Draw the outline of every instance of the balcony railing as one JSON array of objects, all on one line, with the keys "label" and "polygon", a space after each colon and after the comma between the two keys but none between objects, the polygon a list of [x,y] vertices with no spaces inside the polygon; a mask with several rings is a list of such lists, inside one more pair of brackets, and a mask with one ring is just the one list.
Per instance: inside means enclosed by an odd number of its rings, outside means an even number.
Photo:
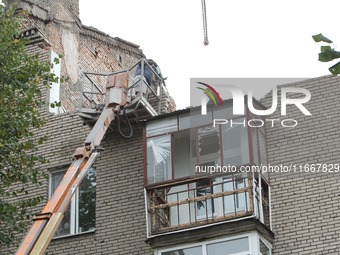
[{"label": "balcony railing", "polygon": [[270,192],[269,187],[263,179],[258,177],[254,178],[252,173],[244,174],[239,173],[213,178],[208,178],[198,179],[175,185],[171,184],[157,188],[147,189],[147,203],[149,234],[151,236],[163,233],[223,222],[249,217],[254,217],[259,218],[261,222],[270,227],[270,207],[269,196]]},{"label": "balcony railing", "polygon": [[[136,120],[145,119],[161,114],[162,98],[163,93],[167,94],[164,80],[155,70],[145,59],[142,59],[127,69],[111,73],[102,73],[84,72],[82,80],[79,111],[83,114],[80,116],[84,119],[85,123],[91,123],[99,118],[99,113],[106,105],[107,97],[106,93],[107,89],[107,85],[112,85],[114,84],[120,87],[125,87],[125,104],[127,108],[126,112],[130,120]],[[144,66],[148,66],[152,73],[152,84],[148,84],[145,79],[142,84],[149,93],[147,98],[143,97],[141,93],[140,96],[136,96],[135,90],[141,79],[135,78],[137,66],[141,66],[142,72],[141,70],[142,77],[144,72]]]}]

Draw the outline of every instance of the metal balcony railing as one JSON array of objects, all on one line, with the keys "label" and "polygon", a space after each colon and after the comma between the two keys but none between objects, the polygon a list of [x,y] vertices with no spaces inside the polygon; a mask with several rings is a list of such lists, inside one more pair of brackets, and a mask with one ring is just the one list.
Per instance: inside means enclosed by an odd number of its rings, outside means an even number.
[{"label": "metal balcony railing", "polygon": [[[104,73],[84,72],[82,80],[80,104],[79,110],[83,115],[84,118],[88,117],[92,114],[93,115],[96,111],[100,111],[104,108],[106,100],[106,85],[109,79],[120,76],[119,77],[125,79],[126,87],[126,104],[128,107],[127,113],[133,116],[134,119],[141,119],[151,117],[160,114],[162,102],[162,96],[165,86],[164,80],[147,61],[146,59],[142,59],[127,69],[111,73]],[[143,80],[143,84],[147,87],[149,98],[145,98],[141,95],[137,98],[135,94],[135,87],[139,80],[134,80],[136,71],[137,65],[141,65],[141,75],[143,78],[144,70],[144,66],[148,65],[153,74],[153,82],[150,84]]]}]

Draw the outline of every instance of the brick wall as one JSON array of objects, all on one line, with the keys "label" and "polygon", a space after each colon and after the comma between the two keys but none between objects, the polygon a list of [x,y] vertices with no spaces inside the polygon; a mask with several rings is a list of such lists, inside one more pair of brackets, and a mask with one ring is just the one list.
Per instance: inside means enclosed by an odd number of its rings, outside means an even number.
[{"label": "brick wall", "polygon": [[[72,161],[71,157],[76,148],[82,146],[91,129],[84,125],[76,110],[79,106],[80,88],[80,83],[83,71],[89,71],[107,73],[127,68],[145,56],[138,46],[111,37],[93,28],[81,25],[74,17],[74,12],[69,8],[77,9],[78,1],[64,1],[35,1],[36,4],[40,4],[52,13],[52,19],[45,23],[38,17],[31,15],[26,23],[26,27],[38,26],[42,35],[50,45],[51,49],[58,54],[64,55],[61,61],[61,74],[72,76],[72,72],[76,72],[76,77],[61,85],[61,97],[62,105],[69,112],[58,115],[49,114],[47,107],[41,111],[42,116],[46,118],[47,122],[43,128],[36,132],[39,136],[47,135],[49,140],[39,147],[39,154],[49,160],[49,164],[40,167],[45,173],[62,168],[67,169]],[[97,180],[96,229],[95,232],[52,240],[47,250],[48,254],[153,254],[149,245],[144,242],[146,238],[146,225],[143,182],[143,156],[142,125],[134,124],[134,136],[128,141],[119,135],[114,125],[112,125],[113,131],[107,135],[102,144],[105,150],[96,162]],[[33,209],[33,213],[40,213],[47,201],[49,193],[48,180],[40,179],[43,184],[40,188],[30,187],[29,192],[30,196],[44,195],[45,200]],[[70,69],[70,64],[73,60],[69,54],[65,56],[70,50],[65,48],[65,36],[77,46],[77,62],[76,71]],[[26,48],[29,53],[41,52],[41,60],[49,60],[51,52],[47,47],[43,49],[33,44]],[[174,109],[174,102],[170,97],[164,101],[163,110],[169,111]],[[44,92],[47,98],[49,92],[45,87]]]},{"label": "brick wall", "polygon": [[[340,223],[339,219],[340,194],[339,190],[340,180],[335,174],[323,174],[311,173],[293,174],[283,173],[281,174],[271,174],[272,208],[272,223],[275,236],[274,245],[274,254],[338,254],[340,250],[340,245],[338,241],[340,234]],[[338,145],[340,141],[339,129],[340,117],[339,105],[340,85],[340,77],[332,76],[327,76],[287,85],[289,87],[307,88],[311,93],[312,99],[304,105],[311,112],[312,116],[304,116],[296,106],[288,106],[287,116],[280,116],[279,110],[269,117],[273,119],[294,119],[298,121],[298,125],[294,128],[271,128],[267,125],[267,139],[269,163],[273,165],[281,165],[326,164],[339,164],[339,152]],[[266,106],[271,107],[271,93],[262,101]]]},{"label": "brick wall", "polygon": [[[108,134],[102,144],[105,149],[97,160],[95,165],[97,173],[96,210],[96,232],[52,240],[47,250],[48,254],[153,254],[149,245],[144,242],[146,238],[146,225],[143,182],[143,153],[142,126],[136,125],[134,129],[134,136],[130,139],[123,139],[115,129]],[[46,173],[62,168],[67,169],[71,162],[71,156],[75,149],[83,144],[87,135],[91,131],[88,127],[83,125],[76,112],[70,112],[55,116],[45,113],[48,123],[39,131],[39,135],[48,135],[49,140],[40,146],[39,155],[46,157],[50,162],[47,166],[40,166]],[[29,195],[43,195],[46,199],[35,208],[32,213],[39,213],[47,202],[48,194],[48,180],[41,179],[43,184],[41,188],[31,187]]]},{"label": "brick wall", "polygon": [[116,131],[108,134],[102,145],[105,149],[95,164],[97,173],[96,232],[88,234],[54,240],[50,244],[48,250],[48,254],[152,254],[150,247],[144,241],[146,238],[146,233],[143,182],[143,156],[142,127],[134,127],[134,135],[132,139],[123,139]]},{"label": "brick wall", "polygon": [[[130,139],[123,139],[116,130],[108,134],[102,144],[105,149],[95,163],[97,173],[96,232],[53,240],[47,249],[48,254],[152,254],[150,247],[144,241],[146,237],[143,180],[143,153],[142,126],[134,126],[134,136]],[[68,167],[70,162],[70,151],[74,151],[76,147],[81,146],[90,130],[87,126],[83,126],[81,120],[74,111],[54,117],[50,116],[47,124],[44,128],[43,132],[49,135],[49,139],[41,148],[41,153],[49,159],[50,163],[44,170],[52,171],[62,166]],[[48,197],[48,185],[46,179],[40,193]],[[35,212],[39,212],[43,207],[43,202]]]},{"label": "brick wall", "polygon": [[[125,139],[120,136],[116,128],[109,132],[102,144],[105,149],[95,163],[97,173],[96,232],[52,240],[47,250],[48,254],[153,254],[149,245],[144,242],[146,238],[146,224],[144,201],[143,176],[143,153],[142,126],[134,124],[134,136],[130,139]],[[84,126],[77,112],[69,112],[53,116],[46,109],[42,112],[47,121],[44,128],[39,130],[39,135],[46,135],[50,138],[39,149],[39,154],[49,160],[49,164],[40,167],[45,173],[62,168],[67,169],[71,163],[71,156],[75,149],[82,145],[90,131],[89,126]],[[29,195],[43,195],[46,199],[33,209],[33,213],[40,213],[47,201],[48,195],[48,180],[42,179],[42,188],[30,187]]]},{"label": "brick wall", "polygon": [[[138,45],[126,41],[119,38],[113,38],[95,28],[82,25],[77,14],[75,17],[74,10],[79,5],[78,1],[62,0],[45,1],[11,0],[10,2],[17,1],[20,8],[25,9],[31,14],[25,23],[25,28],[37,27],[42,35],[50,45],[54,52],[63,56],[61,60],[61,75],[69,77],[68,81],[61,85],[60,90],[60,97],[64,111],[73,111],[79,108],[80,104],[82,76],[83,72],[110,73],[126,69],[130,67],[140,59],[146,57]],[[172,98],[168,95],[164,93],[163,111],[171,111],[175,110],[175,104]],[[105,92],[105,82],[102,82],[101,87]]]},{"label": "brick wall", "polygon": [[60,3],[63,3],[67,8],[72,15],[72,16],[79,17],[79,0],[32,0],[30,1],[40,6],[50,9],[52,17],[56,16],[59,6],[60,8]]}]

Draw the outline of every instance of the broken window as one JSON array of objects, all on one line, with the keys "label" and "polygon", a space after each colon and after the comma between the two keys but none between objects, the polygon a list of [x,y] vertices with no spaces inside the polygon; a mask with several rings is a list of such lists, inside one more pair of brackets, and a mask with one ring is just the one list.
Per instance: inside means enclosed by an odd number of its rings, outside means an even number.
[{"label": "broken window", "polygon": [[221,155],[220,150],[220,137],[219,130],[217,127],[213,127],[207,126],[209,127],[198,128],[197,132],[198,140],[198,149],[199,165],[202,166],[213,166],[220,165],[220,159]]},{"label": "broken window", "polygon": [[[82,182],[77,190],[74,195],[65,211],[63,220],[61,222],[55,234],[55,237],[76,234],[95,230],[96,192],[96,172],[95,168],[90,168],[87,172]],[[64,169],[63,171],[53,172],[51,173],[50,182],[50,194],[52,195],[57,188],[66,172]]]},{"label": "broken window", "polygon": [[[232,116],[232,111],[228,108],[218,110],[212,115],[203,116],[199,113],[186,113],[148,122],[146,125],[145,139],[147,156],[146,185],[191,177],[197,174],[204,173],[209,173],[209,169],[220,168],[230,169],[230,167],[237,169],[241,166],[253,164],[260,165],[267,165],[267,159],[266,140],[264,122],[262,116],[251,115],[252,119],[249,126],[249,121],[247,116],[241,116],[231,119],[226,120],[224,124],[212,126],[210,122],[213,116],[217,117],[225,113],[228,117]],[[265,178],[269,179],[268,174],[263,173]]]},{"label": "broken window", "polygon": [[165,136],[160,136],[148,139],[147,142],[147,173],[148,181],[147,179],[148,184],[166,181],[172,179],[171,156],[171,135],[163,135]]}]

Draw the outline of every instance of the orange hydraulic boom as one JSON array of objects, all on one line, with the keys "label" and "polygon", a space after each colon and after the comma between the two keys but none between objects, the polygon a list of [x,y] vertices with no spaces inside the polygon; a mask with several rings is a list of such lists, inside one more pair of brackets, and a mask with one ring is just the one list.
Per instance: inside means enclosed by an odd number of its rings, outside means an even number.
[{"label": "orange hydraulic boom", "polygon": [[74,161],[65,174],[60,184],[40,214],[33,216],[33,224],[29,231],[16,252],[17,255],[42,255],[45,251],[59,225],[62,220],[65,211],[73,195],[80,184],[87,171],[94,163],[97,156],[99,155],[98,148],[110,124],[118,114],[121,106],[126,104],[126,96],[127,80],[125,74],[117,74],[117,75],[109,77],[107,87],[107,100],[106,105],[95,125],[85,141],[84,147],[80,147],[75,150],[74,157]]}]

